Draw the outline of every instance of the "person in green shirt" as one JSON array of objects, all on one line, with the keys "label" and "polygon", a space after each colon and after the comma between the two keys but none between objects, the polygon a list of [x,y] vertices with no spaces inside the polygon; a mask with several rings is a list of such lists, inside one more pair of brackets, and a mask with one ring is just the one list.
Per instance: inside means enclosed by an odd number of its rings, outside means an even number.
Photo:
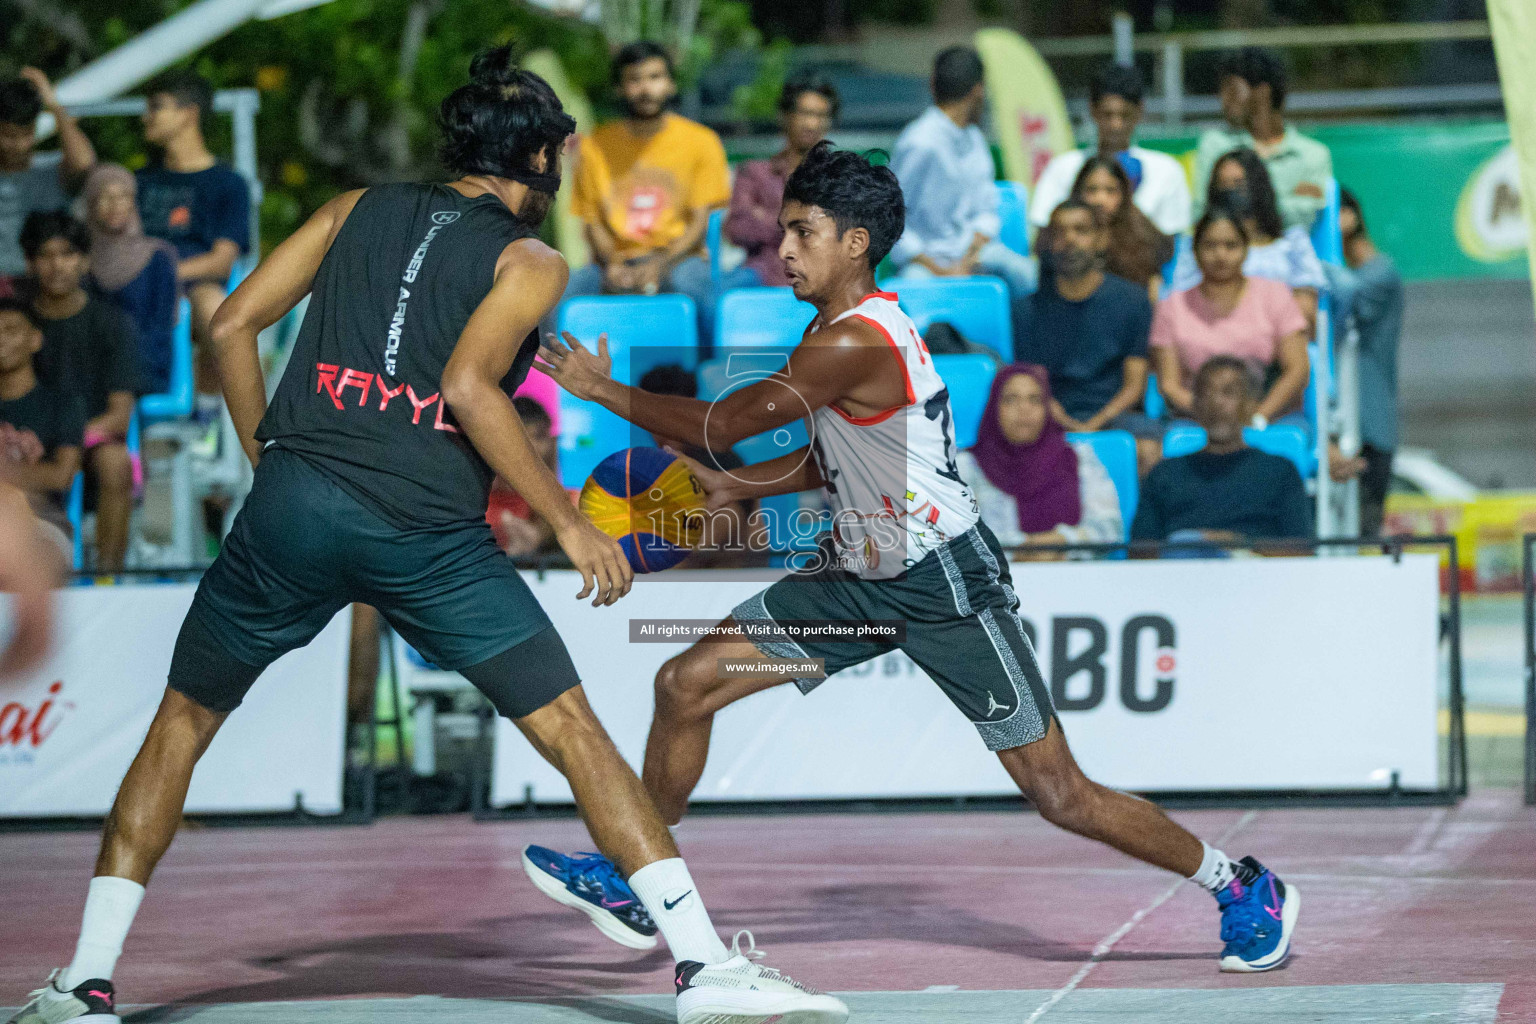
[{"label": "person in green shirt", "polygon": [[1274,52],[1248,46],[1221,63],[1219,91],[1226,124],[1203,134],[1196,153],[1194,191],[1197,214],[1203,211],[1211,170],[1224,153],[1247,145],[1261,156],[1274,184],[1285,227],[1298,226],[1309,229],[1326,201],[1326,183],[1333,176],[1331,154],[1325,145],[1305,135],[1286,122],[1283,111],[1289,80],[1283,61]]}]

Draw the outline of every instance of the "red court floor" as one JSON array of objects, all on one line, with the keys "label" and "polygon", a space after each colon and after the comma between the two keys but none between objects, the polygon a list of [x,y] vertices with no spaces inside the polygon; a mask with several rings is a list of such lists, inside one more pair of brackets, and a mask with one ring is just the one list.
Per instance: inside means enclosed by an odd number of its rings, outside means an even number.
[{"label": "red court floor", "polygon": [[[1513,791],[1479,791],[1456,808],[1179,812],[1176,817],[1235,856],[1253,852],[1304,893],[1295,954],[1286,969],[1257,977],[1217,973],[1217,915],[1209,895],[1022,813],[905,814],[695,817],[678,830],[679,840],[721,931],[750,928],[773,964],[820,988],[849,993],[855,1020],[904,1021],[1168,1020],[1536,1022],[1536,809],[1521,807]],[[586,849],[585,832],[574,819],[477,823],[465,817],[390,818],[370,827],[189,828],[182,833],[154,880],[117,975],[122,1003],[155,1006],[138,1020],[439,1020],[445,1005],[464,1007],[456,1020],[665,1022],[665,999],[600,1000],[595,995],[667,994],[672,977],[667,953],[636,954],[608,942],[579,915],[544,900],[522,875],[517,854],[526,842]],[[94,834],[0,833],[0,1006],[18,1005],[50,968],[68,960],[94,854]],[[399,1000],[436,995],[464,1001]]]}]

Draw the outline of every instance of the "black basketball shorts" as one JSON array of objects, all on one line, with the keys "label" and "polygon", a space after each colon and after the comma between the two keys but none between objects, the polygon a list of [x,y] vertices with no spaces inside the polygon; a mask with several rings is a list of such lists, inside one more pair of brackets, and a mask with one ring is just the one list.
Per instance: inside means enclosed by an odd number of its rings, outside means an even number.
[{"label": "black basketball shorts", "polygon": [[[733,619],[745,622],[868,622],[906,620],[904,642],[862,641],[801,642],[784,637],[751,640],[760,652],[774,658],[823,658],[827,676],[900,648],[934,679],[956,706],[974,723],[989,750],[998,751],[1026,745],[1044,737],[1054,710],[1032,648],[1017,615],[1018,604],[1002,548],[986,525],[979,523],[892,579],[866,579],[833,567],[808,574],[791,574],[734,608]],[[820,684],[821,679],[796,679],[796,685],[806,694]]]},{"label": "black basketball shorts", "polygon": [[203,576],[176,643],[168,685],[213,711],[227,712],[238,706],[260,673],[281,655],[308,644],[341,609],[354,602],[374,606],[403,638],[437,666],[463,673],[506,717],[519,718],[541,708],[580,682],[565,646],[541,606],[483,521],[432,529],[403,530],[391,524],[346,492],[325,472],[297,453],[269,446],[260,461],[251,490],[216,561]]}]

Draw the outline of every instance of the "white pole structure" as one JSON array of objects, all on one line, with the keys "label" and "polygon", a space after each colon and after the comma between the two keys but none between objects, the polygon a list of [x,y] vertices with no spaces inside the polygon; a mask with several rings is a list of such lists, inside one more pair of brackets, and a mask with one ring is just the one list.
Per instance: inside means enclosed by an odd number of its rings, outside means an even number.
[{"label": "white pole structure", "polygon": [[1536,69],[1536,8],[1527,0],[1489,0],[1488,12],[1512,144],[1519,160],[1523,200],[1522,205],[1528,228],[1528,246],[1533,284],[1536,284]]},{"label": "white pole structure", "polygon": [[[120,46],[55,85],[60,102],[66,105],[104,101],[118,96],[254,18],[268,19],[322,4],[329,0],[201,0]],[[38,130],[40,136],[50,135],[54,129],[51,116],[39,119]]]}]

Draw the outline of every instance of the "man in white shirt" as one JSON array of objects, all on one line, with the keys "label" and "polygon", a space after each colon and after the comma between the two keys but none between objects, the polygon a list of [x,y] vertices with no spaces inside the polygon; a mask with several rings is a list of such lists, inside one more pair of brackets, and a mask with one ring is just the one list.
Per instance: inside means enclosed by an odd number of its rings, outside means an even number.
[{"label": "man in white shirt", "polygon": [[[1134,202],[1163,233],[1173,235],[1189,231],[1191,224],[1191,197],[1183,165],[1170,155],[1133,145],[1131,140],[1144,112],[1145,81],[1135,68],[1110,64],[1102,68],[1095,77],[1090,90],[1090,113],[1097,128],[1097,154],[1120,159],[1135,189]],[[1084,150],[1072,150],[1053,157],[1034,186],[1029,218],[1036,229],[1046,227],[1055,208],[1070,196],[1074,182],[1089,154]]]},{"label": "man in white shirt", "polygon": [[1006,247],[997,240],[1000,224],[994,162],[987,139],[977,124],[985,103],[982,62],[974,48],[960,46],[947,49],[936,58],[932,81],[934,105],[902,130],[894,148],[890,165],[898,180],[906,206],[906,228],[889,255],[904,277],[994,275],[1002,278],[1015,298],[1033,293],[1039,277],[1035,261]]}]

